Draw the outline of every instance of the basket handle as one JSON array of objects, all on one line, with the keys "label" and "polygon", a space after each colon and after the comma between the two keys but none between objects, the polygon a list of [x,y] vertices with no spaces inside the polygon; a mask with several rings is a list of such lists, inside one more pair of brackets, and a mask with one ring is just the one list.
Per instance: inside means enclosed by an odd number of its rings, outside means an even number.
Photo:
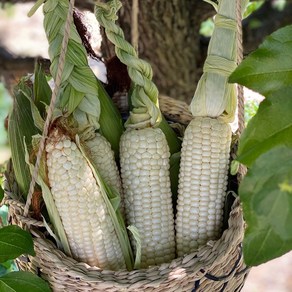
[{"label": "basket handle", "polygon": [[[243,49],[242,28],[242,0],[237,0],[237,8],[236,12],[237,16],[237,64],[239,65],[241,62],[243,58]],[[238,129],[237,131],[239,136],[240,136],[245,127],[244,108],[244,95],[243,86],[238,84],[237,86],[238,96],[237,102],[238,108]],[[239,165],[239,167],[237,177],[239,184],[247,172],[247,168],[242,164]]]}]

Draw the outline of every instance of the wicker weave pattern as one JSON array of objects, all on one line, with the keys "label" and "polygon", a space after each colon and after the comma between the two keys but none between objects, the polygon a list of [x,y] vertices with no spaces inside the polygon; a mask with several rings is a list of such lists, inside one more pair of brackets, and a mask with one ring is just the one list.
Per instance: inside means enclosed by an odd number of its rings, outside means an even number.
[{"label": "wicker weave pattern", "polygon": [[[146,269],[131,271],[107,271],[91,267],[84,263],[79,263],[75,260],[68,257],[56,247],[54,243],[44,236],[44,223],[23,215],[24,204],[13,197],[14,183],[6,181],[4,186],[6,195],[2,203],[9,205],[10,224],[16,224],[22,227],[26,226],[34,236],[35,257],[29,256],[22,256],[17,259],[20,269],[30,271],[49,281],[53,291],[125,291],[133,292],[144,291],[208,291],[240,291],[243,285],[249,270],[243,262],[241,245],[244,229],[244,224],[241,207],[238,198],[234,202],[228,223],[229,227],[218,241],[211,241],[196,252],[176,259],[171,262]],[[187,105],[169,98],[163,98],[163,102],[160,102],[162,112],[170,112],[173,120],[179,121],[183,124],[187,124],[190,116],[186,110]]]},{"label": "wicker weave pattern", "polygon": [[[170,263],[146,269],[129,272],[125,271],[103,271],[96,268],[89,267],[87,264],[79,263],[73,259],[66,256],[63,252],[59,251],[53,243],[48,240],[41,237],[35,229],[35,225],[41,226],[43,224],[33,219],[24,220],[26,224],[30,224],[30,229],[35,236],[34,241],[36,256],[23,257],[18,258],[19,267],[23,270],[27,270],[37,274],[49,281],[54,291],[150,291],[240,291],[240,288],[244,281],[247,271],[242,259],[241,248],[241,243],[243,231],[243,222],[240,205],[238,200],[236,200],[230,215],[229,224],[229,229],[224,232],[220,240],[213,242],[209,242],[208,245],[202,248],[197,252],[191,254],[174,260]],[[9,200],[4,202],[10,204],[10,214],[13,224],[23,225],[23,216],[19,215],[24,205],[15,201]]]}]

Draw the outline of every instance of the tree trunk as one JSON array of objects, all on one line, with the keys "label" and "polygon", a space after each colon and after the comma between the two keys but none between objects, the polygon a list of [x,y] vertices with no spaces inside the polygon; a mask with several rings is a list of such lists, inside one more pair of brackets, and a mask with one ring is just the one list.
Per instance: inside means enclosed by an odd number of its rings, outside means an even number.
[{"label": "tree trunk", "polygon": [[[139,51],[140,57],[151,63],[154,73],[154,80],[161,94],[165,94],[181,100],[185,100],[189,102],[193,95],[196,87],[197,82],[202,72],[202,68],[206,55],[209,39],[200,37],[199,32],[200,25],[202,21],[215,14],[214,9],[202,0],[187,0],[183,1],[175,0],[139,0],[139,13],[138,17],[139,25]],[[273,0],[266,0],[262,7],[243,22],[244,46],[244,54],[246,55],[255,49],[262,41],[264,37],[284,25],[291,24],[292,2],[288,1],[283,11],[278,11],[272,7]],[[8,61],[6,56],[0,53],[0,76],[3,76],[3,72],[10,76],[10,71],[14,71],[17,64],[25,70],[26,66],[30,71],[33,67],[34,59],[9,59]],[[125,33],[126,39],[130,41],[131,37],[131,14],[132,0],[121,0],[123,4],[120,14],[119,22]],[[102,47],[103,57],[108,58],[114,55],[114,51],[112,46],[104,36],[104,41]],[[93,12],[94,2],[89,0],[76,0],[76,7],[83,9],[89,9]],[[0,0],[1,3],[25,3],[32,0]]]},{"label": "tree trunk", "polygon": [[[173,0],[147,0],[145,1],[139,1],[138,28],[139,26],[139,56],[149,62],[152,66],[154,73],[154,81],[158,87],[160,93],[182,100],[190,101],[194,93],[200,72],[197,72],[198,63],[202,62],[200,54],[200,42],[199,31],[200,23],[212,13],[212,7],[202,1],[197,1],[189,0],[185,1]],[[119,17],[119,23],[123,29],[127,40],[131,42],[131,14],[132,0],[123,0],[123,7],[120,12]],[[102,48],[103,55],[107,58],[113,56],[113,48],[105,36]]]}]

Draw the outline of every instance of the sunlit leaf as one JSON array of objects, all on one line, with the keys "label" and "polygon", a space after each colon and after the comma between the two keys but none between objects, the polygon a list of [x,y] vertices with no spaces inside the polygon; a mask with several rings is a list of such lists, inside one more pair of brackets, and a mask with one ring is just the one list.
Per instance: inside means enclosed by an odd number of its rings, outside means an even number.
[{"label": "sunlit leaf", "polygon": [[34,255],[33,243],[32,238],[30,234],[19,227],[14,225],[9,225],[11,226],[6,226],[0,229],[0,262],[4,262],[8,260],[13,259],[23,254],[27,254]]},{"label": "sunlit leaf", "polygon": [[30,272],[26,272],[20,271],[18,272],[12,272],[1,277],[0,278],[0,288],[1,292],[50,292],[51,290],[49,287],[48,283],[39,277]]},{"label": "sunlit leaf", "polygon": [[291,87],[292,73],[292,24],[278,30],[266,38],[262,45],[255,51],[247,57],[231,75],[229,81],[232,82],[236,82],[243,85],[268,97],[276,91]]},{"label": "sunlit leaf", "polygon": [[260,156],[249,170],[247,175],[242,182],[239,188],[239,194],[243,206],[244,216],[247,224],[243,244],[244,259],[247,265],[258,265],[280,256],[292,249],[292,227],[291,229],[292,216],[292,148],[284,147],[277,147]]},{"label": "sunlit leaf", "polygon": [[286,88],[277,92],[272,94],[269,99],[263,101],[260,105],[257,113],[250,121],[242,135],[240,140],[238,152],[238,160],[250,167],[255,160],[259,155],[278,145],[285,145],[292,146],[292,85],[290,88]]},{"label": "sunlit leaf", "polygon": [[249,2],[243,16],[243,18],[249,17],[248,16],[257,10],[262,6],[264,2],[263,0],[261,1],[257,0],[259,1],[251,1]]},{"label": "sunlit leaf", "polygon": [[249,167],[259,155],[280,144],[287,145],[292,145],[292,117],[291,113],[292,109],[292,81],[292,24],[279,30],[270,35],[258,49],[245,59],[233,73],[230,78],[230,82],[236,82],[260,93],[266,97],[265,101],[261,103],[257,114],[249,123],[240,140],[238,153],[240,161]]}]

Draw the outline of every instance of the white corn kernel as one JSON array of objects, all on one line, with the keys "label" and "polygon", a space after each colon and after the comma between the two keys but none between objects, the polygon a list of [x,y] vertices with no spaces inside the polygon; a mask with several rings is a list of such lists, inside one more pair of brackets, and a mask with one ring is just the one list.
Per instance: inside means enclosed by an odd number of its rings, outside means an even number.
[{"label": "white corn kernel", "polygon": [[[125,209],[127,223],[136,226],[139,231],[141,238],[141,244],[142,260],[141,267],[145,268],[151,265],[157,265],[173,259],[175,255],[174,220],[173,216],[169,172],[169,151],[166,139],[163,133],[160,129],[147,128],[137,130],[133,129],[129,129],[122,135],[120,145],[121,171],[125,200]],[[135,249],[135,243],[132,237],[132,243]]]},{"label": "white corn kernel", "polygon": [[196,117],[191,122],[187,128],[183,140],[181,157],[179,181],[176,226],[176,232],[177,252],[179,256],[195,251],[199,246],[204,244],[209,240],[217,238],[221,231],[223,218],[223,206],[227,185],[227,175],[229,163],[229,157],[231,138],[231,128],[228,124],[219,119],[206,117]]},{"label": "white corn kernel", "polygon": [[[91,169],[81,152],[73,141],[70,141],[68,137],[59,133],[56,128],[50,134],[46,148],[47,154],[47,162],[48,174],[51,191],[65,231],[73,257],[78,260],[103,269],[109,269],[116,270],[125,268],[125,262],[119,241],[106,205],[100,191],[100,187],[94,177]],[[74,163],[78,164],[78,170],[73,170]],[[65,153],[64,149],[70,149],[71,152]]]}]

